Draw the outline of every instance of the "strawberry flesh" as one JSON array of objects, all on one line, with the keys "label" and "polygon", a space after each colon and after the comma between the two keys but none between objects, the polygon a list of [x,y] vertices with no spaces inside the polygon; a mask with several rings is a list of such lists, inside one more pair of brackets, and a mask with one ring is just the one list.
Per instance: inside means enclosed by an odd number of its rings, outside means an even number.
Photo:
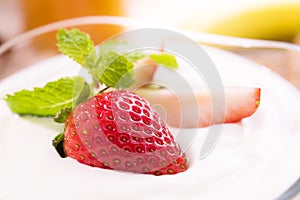
[{"label": "strawberry flesh", "polygon": [[64,141],[63,145],[66,155],[77,160],[81,163],[95,167],[140,173],[158,175],[179,173],[187,170],[187,166],[185,154],[181,150],[179,145],[175,142],[174,138],[165,124],[151,107],[148,101],[129,91],[115,91],[98,94],[85,102],[77,106],[68,117],[65,123]]}]

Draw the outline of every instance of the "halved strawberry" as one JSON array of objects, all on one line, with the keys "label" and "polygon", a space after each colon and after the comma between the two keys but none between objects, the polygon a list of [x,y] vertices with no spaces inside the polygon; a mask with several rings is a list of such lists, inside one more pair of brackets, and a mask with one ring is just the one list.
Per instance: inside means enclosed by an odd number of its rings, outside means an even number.
[{"label": "halved strawberry", "polygon": [[54,146],[64,148],[60,153],[75,159],[84,164],[102,168],[157,175],[170,174],[175,174],[187,170],[187,165],[185,155],[181,150],[179,145],[175,141],[172,135],[166,125],[152,108],[148,101],[129,91],[110,91],[112,92],[101,93],[95,96],[83,103],[77,106],[68,117],[65,123],[65,133],[54,139]]},{"label": "halved strawberry", "polygon": [[212,106],[212,96],[206,91],[202,89],[194,89],[194,93],[181,94],[180,99],[178,93],[177,95],[166,89],[153,89],[141,88],[136,92],[145,98],[153,105],[160,105],[163,109],[157,110],[161,116],[165,115],[167,124],[175,127],[190,128],[204,127],[215,124],[237,122],[244,118],[251,116],[257,109],[260,102],[260,88],[232,87],[234,88],[225,88],[224,92],[225,94],[225,109],[215,110],[215,117],[212,116],[212,109],[217,109]]}]

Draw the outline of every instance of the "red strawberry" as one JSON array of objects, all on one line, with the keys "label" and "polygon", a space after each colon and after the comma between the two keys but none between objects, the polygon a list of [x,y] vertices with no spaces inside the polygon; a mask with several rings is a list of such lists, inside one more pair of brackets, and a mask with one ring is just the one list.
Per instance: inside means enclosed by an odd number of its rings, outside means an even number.
[{"label": "red strawberry", "polygon": [[175,174],[187,170],[187,165],[184,153],[181,150],[166,125],[145,99],[140,97],[134,93],[127,91],[114,91],[96,95],[85,102],[77,106],[68,117],[65,123],[65,129],[63,146],[65,155],[73,158],[84,164],[102,168],[149,174],[159,175],[168,174]]}]

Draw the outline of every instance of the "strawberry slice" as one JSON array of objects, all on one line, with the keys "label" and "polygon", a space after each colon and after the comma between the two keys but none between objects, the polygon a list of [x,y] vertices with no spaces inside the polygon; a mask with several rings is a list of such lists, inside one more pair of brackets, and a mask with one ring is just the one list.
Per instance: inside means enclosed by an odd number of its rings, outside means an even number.
[{"label": "strawberry slice", "polygon": [[225,123],[230,123],[237,122],[244,118],[249,117],[253,114],[255,113],[258,108],[260,103],[260,99],[261,89],[259,88],[239,88],[235,87],[237,88],[225,88],[225,101],[226,99],[225,108],[226,112],[225,117]]},{"label": "strawberry slice", "polygon": [[65,125],[65,132],[54,139],[53,144],[61,155],[71,157],[84,164],[101,168],[156,175],[171,174],[175,174],[187,170],[187,165],[185,155],[181,150],[179,145],[175,142],[174,138],[165,124],[147,101],[134,93],[127,91],[110,91],[112,92],[101,93],[78,105],[67,118]]},{"label": "strawberry slice", "polygon": [[260,88],[232,87],[234,88],[225,88],[225,114],[217,110],[216,116],[212,117],[212,97],[207,91],[199,89],[195,89],[193,94],[186,94],[182,96],[180,100],[175,94],[166,89],[159,89],[141,88],[136,92],[145,98],[153,105],[159,105],[161,109],[157,111],[161,116],[166,116],[166,121],[170,126],[186,128],[191,128],[204,127],[215,124],[237,122],[244,118],[251,116],[258,108],[260,101]]}]

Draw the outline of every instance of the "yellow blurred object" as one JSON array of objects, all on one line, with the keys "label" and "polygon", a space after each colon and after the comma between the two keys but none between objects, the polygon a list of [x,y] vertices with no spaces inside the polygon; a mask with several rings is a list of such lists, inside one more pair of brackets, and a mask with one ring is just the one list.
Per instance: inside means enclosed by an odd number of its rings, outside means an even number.
[{"label": "yellow blurred object", "polygon": [[[77,17],[99,15],[107,15],[120,16],[124,15],[123,0],[55,0],[21,0],[25,21],[25,26],[26,30],[32,29],[49,23],[61,20]],[[81,26],[81,30],[89,33],[93,33],[91,36],[93,40],[96,44],[108,38],[109,37],[122,31],[122,28],[119,26],[105,25],[86,25],[85,27]],[[35,41],[35,45],[43,46],[49,49],[56,49],[55,45],[56,43],[55,34],[57,33],[52,33],[40,38]]]},{"label": "yellow blurred object", "polygon": [[299,3],[281,3],[266,5],[261,7],[257,7],[244,10],[233,15],[225,16],[220,20],[216,23],[204,28],[198,25],[197,25],[199,21],[204,19],[199,19],[201,13],[197,14],[188,20],[183,26],[186,28],[199,30],[204,31],[211,33],[233,36],[251,38],[262,39],[277,40],[288,41],[292,41],[293,37],[300,31],[300,0]]}]

